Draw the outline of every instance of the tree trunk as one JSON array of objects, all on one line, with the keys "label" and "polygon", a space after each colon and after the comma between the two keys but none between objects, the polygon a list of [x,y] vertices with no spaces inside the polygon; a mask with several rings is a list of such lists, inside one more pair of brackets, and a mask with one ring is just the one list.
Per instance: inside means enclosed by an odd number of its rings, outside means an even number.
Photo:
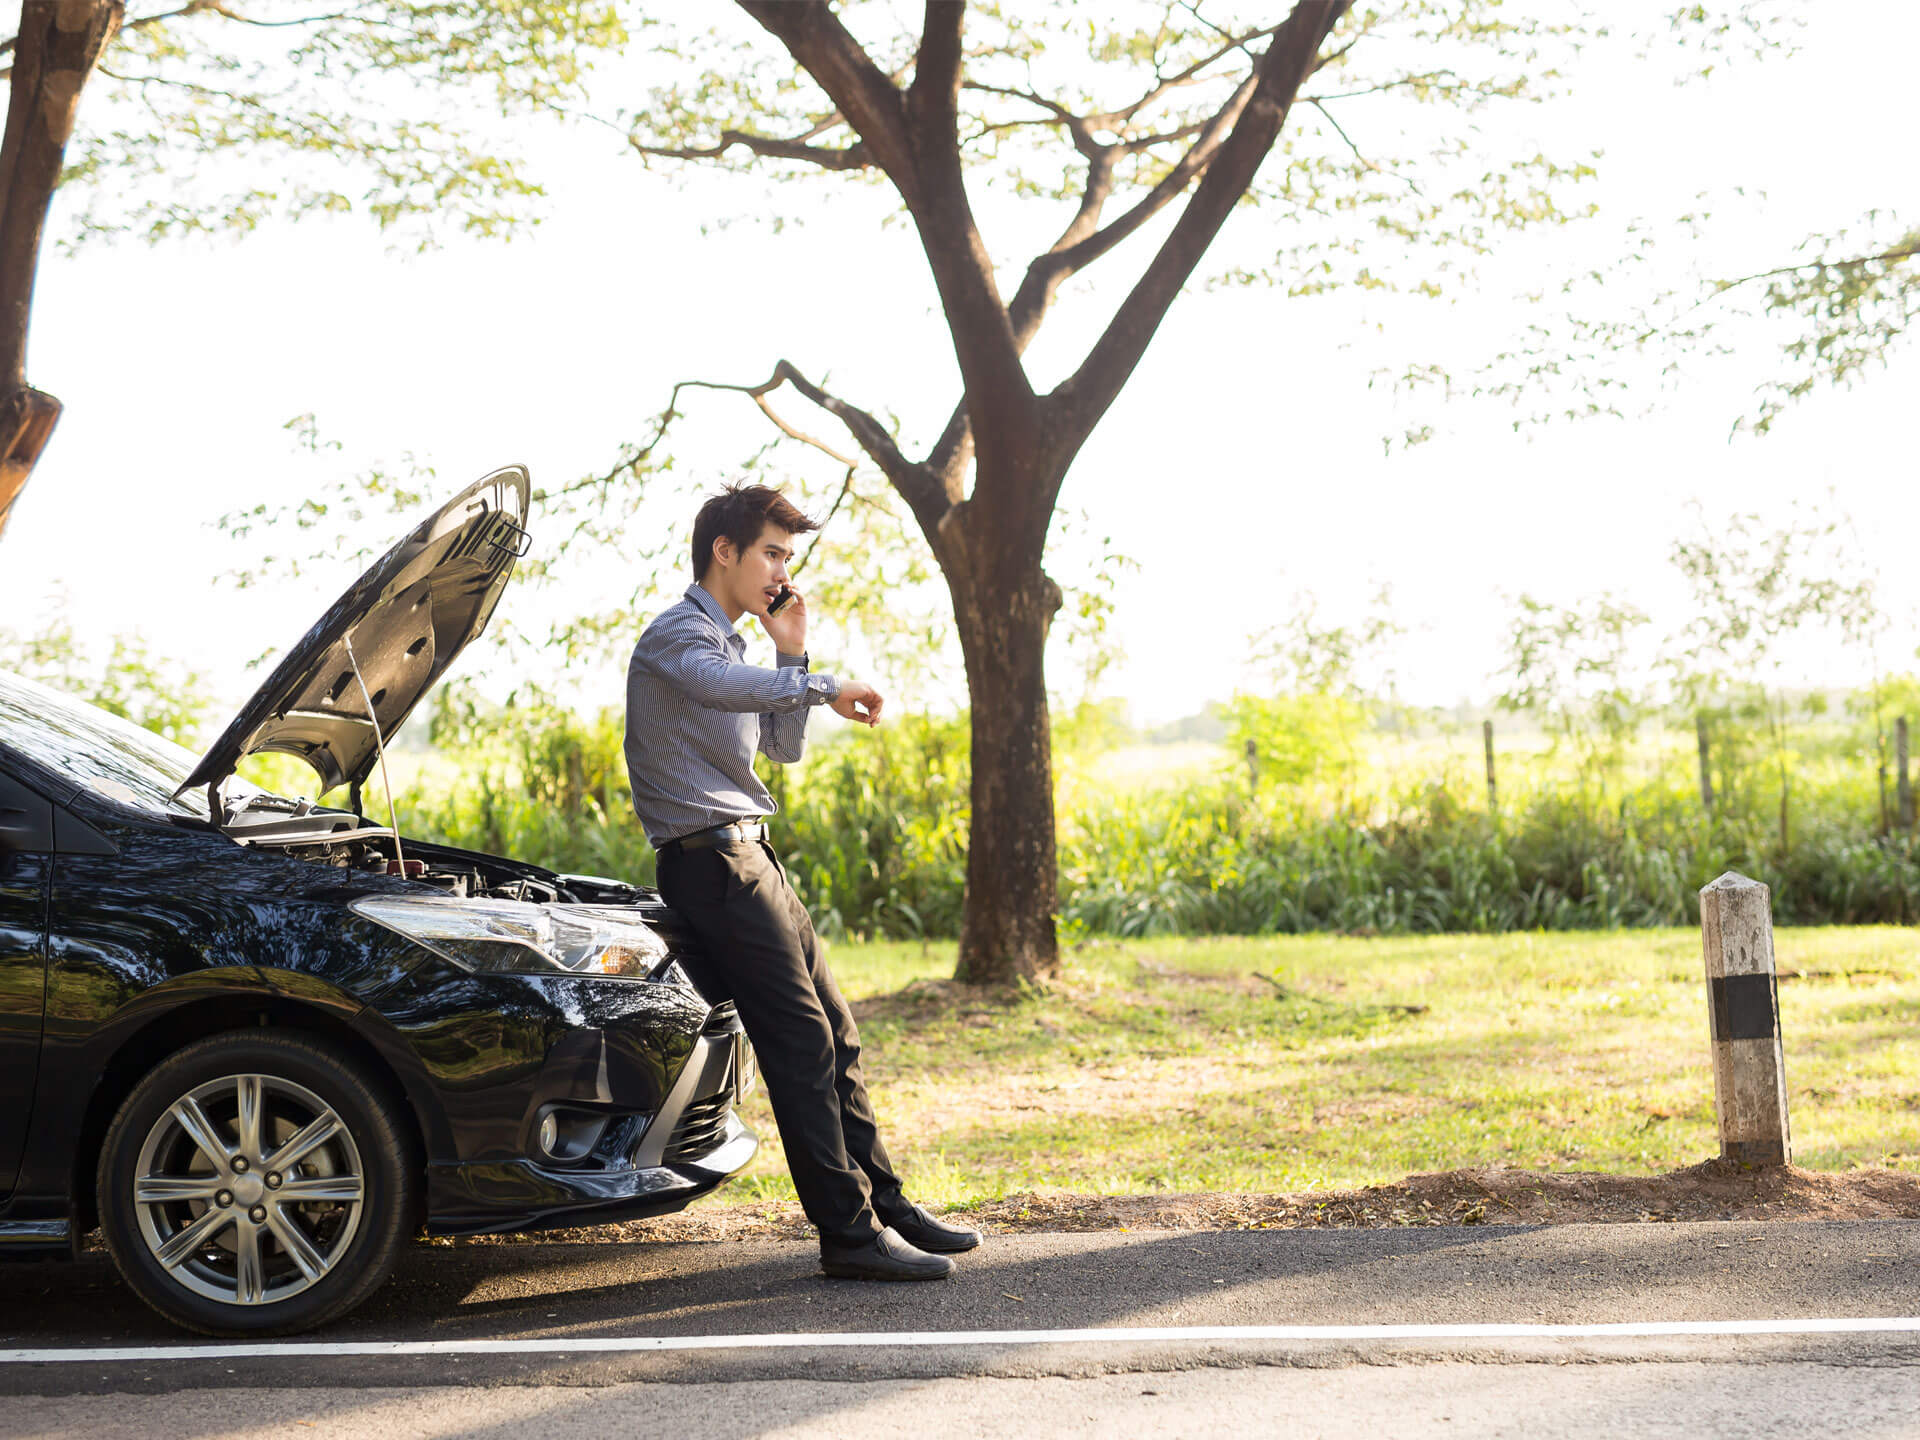
[{"label": "tree trunk", "polygon": [[1051,620],[1061,603],[1060,590],[1038,565],[1037,547],[1012,543],[1012,537],[989,537],[980,565],[952,552],[958,524],[945,525],[951,563],[946,565],[968,677],[971,711],[971,813],[964,914],[956,978],[964,983],[1006,985],[1058,975],[1059,955],[1056,932],[1057,880],[1049,715],[1044,672],[1044,651]]},{"label": "tree trunk", "polygon": [[14,49],[6,129],[0,149],[0,533],[60,414],[59,401],[25,383],[25,352],[35,275],[47,208],[60,174],[82,87],[123,19],[123,0],[24,0]]}]

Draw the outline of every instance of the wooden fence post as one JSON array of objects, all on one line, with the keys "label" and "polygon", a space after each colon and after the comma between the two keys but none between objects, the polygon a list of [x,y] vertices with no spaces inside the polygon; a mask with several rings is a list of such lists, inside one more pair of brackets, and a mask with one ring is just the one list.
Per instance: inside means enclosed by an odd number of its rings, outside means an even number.
[{"label": "wooden fence post", "polygon": [[1704,713],[1696,713],[1696,728],[1699,780],[1699,790],[1703,811],[1709,814],[1713,811],[1714,798],[1710,768],[1710,747],[1707,721]]},{"label": "wooden fence post", "polygon": [[1915,804],[1909,769],[1909,727],[1907,717],[1896,718],[1895,729],[1896,799],[1898,823],[1903,830],[1910,831],[1915,827]]},{"label": "wooden fence post", "polygon": [[1777,996],[1769,888],[1731,870],[1700,890],[1701,912],[1718,1129],[1722,1157],[1747,1165],[1791,1164],[1792,1153]]},{"label": "wooden fence post", "polygon": [[1498,813],[1494,742],[1494,728],[1492,719],[1483,719],[1483,741],[1489,814]]}]

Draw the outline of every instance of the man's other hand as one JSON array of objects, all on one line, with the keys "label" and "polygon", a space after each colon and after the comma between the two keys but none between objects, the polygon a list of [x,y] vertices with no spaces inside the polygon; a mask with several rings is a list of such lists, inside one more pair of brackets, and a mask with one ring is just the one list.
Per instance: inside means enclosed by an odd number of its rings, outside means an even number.
[{"label": "man's other hand", "polygon": [[831,708],[843,718],[872,726],[878,725],[884,700],[880,693],[872,686],[856,680],[841,680],[838,697],[831,702]]},{"label": "man's other hand", "polygon": [[766,607],[773,597],[771,591],[762,597],[759,609],[754,612],[767,636],[771,639],[780,653],[790,655],[806,654],[809,611],[805,596],[795,587],[793,601],[777,615],[766,614]]}]

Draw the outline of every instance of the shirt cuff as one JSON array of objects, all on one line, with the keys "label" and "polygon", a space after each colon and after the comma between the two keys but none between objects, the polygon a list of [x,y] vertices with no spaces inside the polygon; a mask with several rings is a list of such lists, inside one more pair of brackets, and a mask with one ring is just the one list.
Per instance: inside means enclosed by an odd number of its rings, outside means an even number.
[{"label": "shirt cuff", "polygon": [[[803,683],[807,705],[829,704],[838,699],[840,686],[836,677],[827,673],[809,674]],[[777,667],[782,668],[798,668],[804,672],[809,668],[809,656],[805,653],[794,655],[776,651]]]}]

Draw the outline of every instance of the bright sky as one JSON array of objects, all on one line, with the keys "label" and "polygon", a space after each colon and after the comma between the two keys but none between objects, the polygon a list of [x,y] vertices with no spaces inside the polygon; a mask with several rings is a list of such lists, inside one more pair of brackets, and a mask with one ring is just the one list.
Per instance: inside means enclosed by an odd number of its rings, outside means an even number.
[{"label": "bright sky", "polygon": [[[1912,200],[1899,184],[1920,4],[1811,6],[1801,53],[1679,90],[1612,55],[1578,71],[1571,100],[1511,120],[1565,154],[1603,148],[1602,226],[1521,242],[1487,266],[1484,298],[1415,310],[1352,298],[1306,302],[1248,289],[1188,294],[1068,479],[1062,505],[1091,519],[1053,564],[1063,585],[1079,584],[1101,536],[1140,564],[1121,588],[1114,624],[1125,656],[1106,684],[1147,724],[1185,715],[1242,684],[1247,635],[1277,620],[1294,592],[1314,592],[1326,617],[1356,616],[1383,581],[1411,632],[1393,660],[1405,696],[1435,705],[1489,696],[1513,594],[1564,602],[1608,588],[1675,627],[1686,612],[1665,552],[1691,524],[1684,503],[1777,516],[1832,489],[1855,521],[1908,654],[1920,580],[1909,560],[1920,515],[1911,414],[1920,361],[1910,354],[1863,386],[1803,403],[1762,440],[1727,438],[1769,356],[1698,362],[1652,416],[1513,434],[1504,407],[1456,400],[1429,445],[1386,457],[1380,439],[1421,418],[1368,379],[1377,368],[1437,357],[1462,369],[1501,348],[1523,317],[1506,292],[1596,265],[1627,216],[1672,217],[1710,190],[1724,202],[1711,267],[1722,273],[1777,263],[1803,237]],[[245,662],[292,643],[347,581],[349,570],[241,593],[211,582],[248,558],[210,522],[243,505],[296,501],[332,474],[408,452],[437,469],[439,494],[512,460],[552,483],[605,467],[621,441],[643,437],[675,378],[760,379],[785,355],[855,401],[933,428],[953,401],[951,357],[910,229],[881,227],[879,197],[823,189],[801,228],[701,230],[703,218],[738,213],[754,191],[718,176],[677,187],[600,141],[580,136],[538,146],[552,198],[544,225],[511,245],[458,242],[423,256],[392,254],[370,227],[336,220],[265,230],[241,242],[105,247],[43,258],[29,377],[67,402],[62,425],[0,543],[0,625],[27,630],[61,597],[83,636],[138,630],[160,651],[199,665],[235,703],[253,686]],[[715,478],[765,437],[765,421],[738,397],[710,397],[689,414],[688,465]],[[1067,292],[1046,343],[1075,353],[1122,294],[1119,275]],[[308,411],[346,450],[319,460],[297,454],[283,423]],[[1803,680],[1851,680],[1855,661],[1813,650]],[[588,698],[618,700],[620,668],[578,677]],[[1703,257],[1675,238],[1663,261],[1675,281]],[[933,691],[894,698],[904,708],[952,699]],[[832,421],[794,409],[810,430],[833,434]]]}]

